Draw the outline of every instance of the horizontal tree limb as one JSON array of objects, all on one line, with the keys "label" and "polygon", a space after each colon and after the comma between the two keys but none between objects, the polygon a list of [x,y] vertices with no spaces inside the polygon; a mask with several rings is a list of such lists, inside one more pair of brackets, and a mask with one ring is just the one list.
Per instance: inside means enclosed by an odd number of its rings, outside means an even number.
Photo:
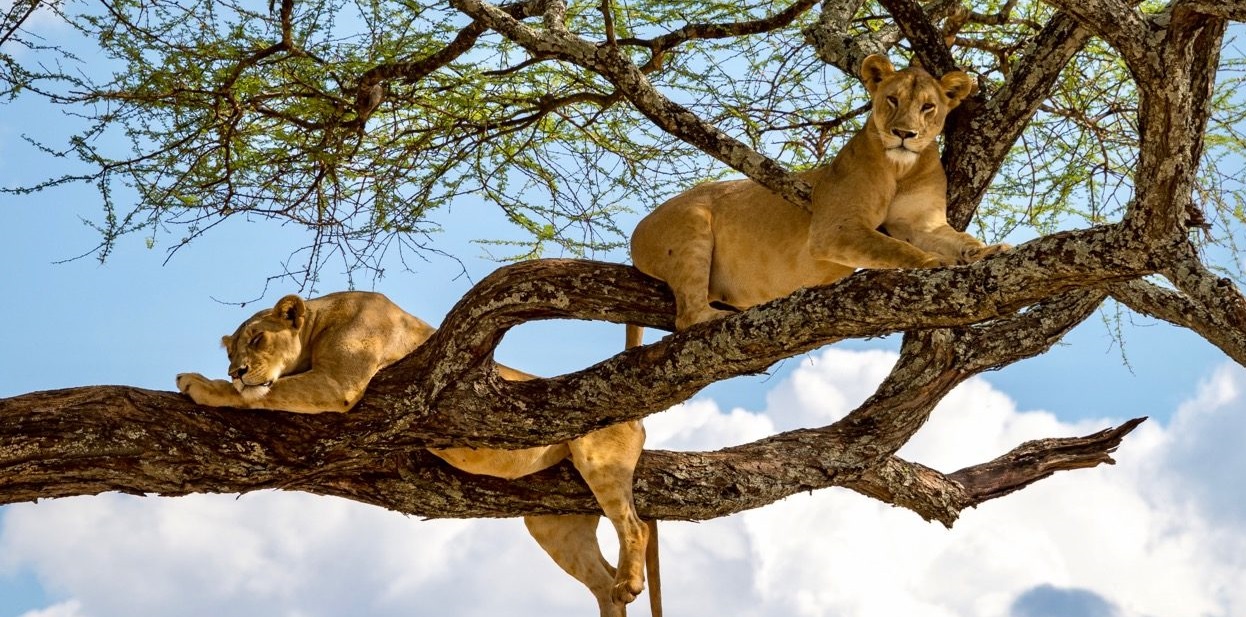
[{"label": "horizontal tree limb", "polygon": [[[553,260],[508,266],[482,281],[446,318],[437,334],[411,356],[374,379],[375,392],[359,404],[370,416],[394,409],[406,410],[399,417],[389,414],[390,440],[411,445],[454,445],[449,443],[423,441],[431,435],[421,427],[436,421],[443,439],[478,439],[469,445],[511,447],[566,440],[578,436],[577,431],[644,417],[684,400],[708,384],[732,376],[762,372],[777,361],[844,338],[871,337],[914,329],[972,324],[1009,315],[1022,307],[1065,291],[1133,278],[1152,271],[1151,256],[1130,251],[1131,242],[1112,226],[1047,236],[970,266],[929,270],[864,270],[831,286],[802,289],[788,296],[620,354],[584,370],[552,378],[512,383],[492,376],[491,351],[503,332],[522,320],[545,318],[618,319],[622,314],[602,311],[618,296],[613,285],[629,276],[630,268],[607,264]],[[560,410],[556,424],[533,420],[542,408]],[[464,411],[454,418],[428,418],[435,409]],[[443,362],[430,377],[424,367]]]},{"label": "horizontal tree limb", "polygon": [[[417,516],[433,518],[507,517],[528,514],[597,512],[597,505],[570,463],[512,481],[468,474],[452,468],[427,452],[353,453],[341,446],[341,436],[303,432],[305,416],[259,411],[202,411],[179,395],[112,386],[33,394],[54,407],[65,404],[60,398],[76,399],[77,408],[14,409],[9,398],[0,402],[0,504],[113,491],[134,494],[244,493],[267,489],[295,490],[342,497]],[[793,494],[841,485],[951,526],[959,511],[1021,488],[1063,469],[1077,469],[1111,461],[1110,454],[1141,419],[1087,437],[1030,441],[1001,458],[948,475],[893,457],[856,475],[827,464],[818,430],[793,431],[760,442],[717,452],[688,453],[646,451],[637,469],[636,499],[643,517],[700,521],[759,507]],[[93,439],[81,440],[71,453],[62,453],[67,426],[81,434],[85,415],[101,415],[121,432],[110,449],[99,448]],[[163,413],[165,421],[149,420],[147,432],[123,418],[138,410]],[[14,447],[13,433],[21,433],[25,451]]]},{"label": "horizontal tree limb", "polygon": [[970,496],[973,505],[1014,492],[1057,471],[1094,467],[1100,464],[1115,464],[1110,454],[1118,448],[1123,437],[1147,419],[1143,417],[1130,420],[1118,427],[1103,430],[1085,437],[1042,439],[1027,442],[995,460],[961,470],[949,475],[950,479],[962,485]]},{"label": "horizontal tree limb", "polygon": [[1246,297],[1231,279],[1216,275],[1200,262],[1196,248],[1187,244],[1164,270],[1163,274],[1177,289],[1169,289],[1142,279],[1112,284],[1108,288],[1115,299],[1135,311],[1191,330],[1221,350],[1239,364],[1246,366]]},{"label": "horizontal tree limb", "polygon": [[[269,488],[296,489],[351,498],[422,516],[503,516],[540,512],[595,511],[591,499],[570,466],[512,482],[455,472],[417,447],[385,441],[385,431],[361,429],[355,414],[310,416],[269,412],[200,408],[178,394],[112,386],[35,393],[0,401],[0,503],[111,491],[176,495],[194,492],[244,492]],[[1078,291],[992,325],[911,335],[889,380],[857,410],[832,427],[794,431],[715,453],[677,454],[648,453],[642,463],[637,485],[651,517],[696,519],[757,507],[796,492],[837,485],[881,491],[870,475],[881,465],[895,467],[890,457],[920,427],[935,404],[966,376],[1017,359],[1041,353],[1093,310],[1102,294]],[[897,487],[897,503],[927,517],[949,522],[947,513]],[[1008,336],[1009,345],[980,345],[979,341]]]},{"label": "horizontal tree limb", "polygon": [[1236,21],[1246,21],[1246,3],[1241,0],[1186,0],[1173,3],[1174,11],[1186,11],[1215,16]]}]

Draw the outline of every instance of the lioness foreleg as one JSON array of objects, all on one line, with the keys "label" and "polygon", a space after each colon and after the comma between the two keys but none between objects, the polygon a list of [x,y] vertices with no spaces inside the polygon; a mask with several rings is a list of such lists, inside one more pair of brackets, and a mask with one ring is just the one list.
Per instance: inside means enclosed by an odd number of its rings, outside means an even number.
[{"label": "lioness foreleg", "polygon": [[240,391],[229,381],[208,379],[196,373],[178,374],[177,379],[177,388],[197,403],[205,406],[257,409],[271,409],[299,413],[344,412],[350,409],[362,396],[371,375],[330,375],[313,369],[309,371],[281,378],[266,386],[247,387]]},{"label": "lioness foreleg", "polygon": [[176,384],[179,391],[187,395],[197,404],[215,407],[242,407],[245,403],[230,381],[210,379],[198,373],[181,373],[176,376]]},{"label": "lioness foreleg", "polygon": [[925,190],[908,192],[896,196],[891,203],[882,226],[890,236],[937,256],[944,265],[968,264],[1010,247],[1005,244],[987,245],[974,236],[957,230],[949,225],[946,214],[945,183],[941,178]]},{"label": "lioness foreleg", "polygon": [[867,226],[846,223],[841,225],[830,225],[815,236],[811,231],[809,242],[809,253],[816,259],[829,261],[856,268],[926,268],[955,263],[947,261],[941,256],[921,249],[909,243],[887,235]]},{"label": "lioness foreleg", "polygon": [[970,234],[958,231],[944,223],[928,230],[920,230],[900,225],[889,225],[887,229],[889,233],[922,249],[939,256],[948,264],[969,264],[1010,248],[1007,244],[988,245]]},{"label": "lioness foreleg", "polygon": [[889,208],[893,195],[860,178],[854,178],[854,182],[846,182],[844,186],[832,187],[814,186],[814,206],[808,238],[808,251],[813,258],[833,262],[855,268],[925,268],[946,265],[943,258],[895,237],[879,232],[878,228],[888,221]]}]

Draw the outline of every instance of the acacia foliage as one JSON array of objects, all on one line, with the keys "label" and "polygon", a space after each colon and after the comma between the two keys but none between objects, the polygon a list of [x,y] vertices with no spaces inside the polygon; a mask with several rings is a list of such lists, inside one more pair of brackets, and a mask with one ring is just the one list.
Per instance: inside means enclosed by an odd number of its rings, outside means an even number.
[{"label": "acacia foliage", "polygon": [[[303,274],[311,278],[329,255],[345,256],[348,268],[376,268],[392,245],[434,252],[439,210],[451,204],[490,209],[519,228],[505,254],[518,260],[548,254],[583,255],[620,246],[629,231],[616,224],[620,212],[642,212],[689,184],[731,171],[703,140],[663,129],[617,80],[590,66],[526,48],[516,38],[482,26],[450,3],[347,0],[289,0],[265,4],[235,0],[26,0],[12,3],[0,25],[0,76],[9,96],[39,96],[81,118],[65,143],[40,143],[43,150],[79,159],[79,171],[8,191],[26,192],[68,182],[92,182],[101,194],[100,259],[126,234],[137,232],[174,250],[231,216],[270,218],[305,226],[312,236]],[[853,75],[865,53],[883,51],[898,59],[912,57],[915,45],[885,7],[871,1],[613,1],[560,3],[561,28],[587,42],[617,50],[656,91],[752,150],[792,170],[827,161],[864,118],[866,100]],[[1131,194],[1139,140],[1137,87],[1119,54],[1101,39],[1090,38],[1048,85],[988,184],[972,197],[975,231],[992,240],[1026,238],[1072,226],[1118,220]],[[992,100],[1022,73],[1058,9],[1032,0],[975,3],[941,0],[916,5],[951,49],[944,59],[979,76],[982,100]],[[1228,246],[1245,215],[1236,161],[1243,151],[1240,55],[1229,55],[1223,62],[1196,190],[1209,222],[1199,239]],[[40,14],[70,23],[76,35],[47,40],[29,30]],[[550,2],[532,0],[499,5],[513,16],[537,16]],[[1141,15],[1161,15],[1167,6],[1150,0],[1136,9]]]}]

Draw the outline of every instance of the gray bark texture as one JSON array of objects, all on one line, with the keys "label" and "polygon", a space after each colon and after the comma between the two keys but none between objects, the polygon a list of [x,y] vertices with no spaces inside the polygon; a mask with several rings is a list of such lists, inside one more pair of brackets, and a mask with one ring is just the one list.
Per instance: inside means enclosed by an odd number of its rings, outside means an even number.
[{"label": "gray bark texture", "polygon": [[[595,512],[592,497],[568,464],[510,482],[455,471],[424,451],[425,446],[519,447],[565,440],[609,424],[662,411],[721,379],[763,371],[776,362],[841,339],[906,332],[899,361],[877,392],[846,417],[827,427],[792,431],[713,453],[645,452],[637,472],[636,495],[642,517],[705,520],[755,508],[799,492],[839,485],[950,526],[964,508],[1003,496],[1060,471],[1111,463],[1111,454],[1141,418],[1084,437],[1031,441],[982,464],[946,473],[895,457],[949,390],[973,375],[1043,353],[1111,296],[1134,310],[1189,328],[1246,364],[1246,299],[1233,282],[1213,275],[1187,240],[1194,186],[1226,19],[1243,17],[1243,5],[1225,0],[1178,1],[1161,14],[1147,16],[1123,0],[1051,0],[1057,11],[1018,60],[1003,89],[971,99],[953,116],[946,149],[951,221],[964,228],[1007,153],[1066,65],[1093,35],[1117,49],[1139,84],[1141,142],[1130,208],[1117,223],[1046,236],[974,265],[921,271],[862,271],[832,286],[812,288],[628,351],[571,374],[519,383],[498,378],[492,352],[510,327],[533,320],[573,318],[671,329],[674,306],[668,289],[628,266],[577,260],[540,260],[504,267],[477,284],[448,315],[438,333],[411,356],[377,375],[363,401],[349,414],[302,415],[198,407],[180,394],[106,385],[36,393],[0,400],[0,504],[114,491],[138,494],[234,493],[274,488],[340,496],[423,517],[505,517],[531,513]],[[698,147],[799,205],[808,206],[810,189],[776,164],[657,92],[625,44],[659,55],[688,39],[758,31],[816,9],[810,0],[759,22],[688,26],[660,40],[588,40],[566,30],[564,4],[556,0],[494,6],[483,0],[451,0],[473,22],[443,55],[453,58],[489,29],[538,57],[573,63],[599,75],[658,127]],[[826,61],[846,64],[903,36],[932,72],[952,68],[936,21],[956,4],[884,0],[896,28],[857,40],[836,32],[862,3],[826,0],[804,33]],[[361,84],[361,93],[387,78],[421,74],[425,66],[380,65]]]}]

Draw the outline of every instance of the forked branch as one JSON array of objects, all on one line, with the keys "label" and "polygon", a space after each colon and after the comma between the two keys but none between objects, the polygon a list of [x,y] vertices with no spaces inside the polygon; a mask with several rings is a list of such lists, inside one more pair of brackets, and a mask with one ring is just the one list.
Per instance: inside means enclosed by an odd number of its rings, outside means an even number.
[{"label": "forked branch", "polygon": [[[868,488],[876,470],[899,469],[892,456],[924,422],[933,407],[953,386],[973,374],[1044,350],[1086,316],[1102,297],[1092,292],[1068,294],[1011,317],[999,311],[1035,291],[1010,290],[1011,283],[995,282],[1003,290],[966,312],[962,304],[938,319],[940,309],[905,301],[903,311],[876,302],[869,320],[853,283],[803,293],[797,300],[778,301],[731,319],[669,337],[665,342],[631,350],[574,376],[518,383],[500,383],[488,359],[502,332],[523,320],[564,316],[669,326],[670,300],[656,283],[622,266],[553,260],[515,266],[483,282],[456,307],[439,337],[381,376],[352,414],[315,416],[199,408],[181,395],[105,386],[32,394],[0,401],[0,503],[111,491],[170,494],[249,491],[275,487],[339,495],[423,516],[509,516],[527,512],[592,511],[596,507],[574,474],[562,468],[511,483],[455,473],[421,451],[423,446],[496,443],[527,446],[590,430],[601,418],[585,417],[605,400],[616,416],[644,415],[684,399],[705,380],[816,345],[831,330],[801,330],[802,322],[830,321],[827,306],[848,326],[845,332],[911,329],[919,320],[971,323],[986,318],[1004,318],[986,326],[964,326],[909,335],[901,361],[880,390],[859,409],[829,428],[799,430],[713,453],[649,453],[642,462],[637,481],[642,512],[661,518],[709,518],[769,503],[791,493],[836,485]],[[989,264],[940,272],[871,272],[865,278],[875,291],[882,282],[903,298],[908,292],[926,295],[925,303],[935,306],[949,298],[931,297],[930,282],[906,290],[903,281],[935,280],[934,286],[955,289],[957,276],[989,275]],[[622,372],[659,393],[645,395],[610,381]],[[945,521],[932,506],[903,496],[902,505]],[[527,404],[522,386],[545,383],[545,396]],[[975,344],[1000,333],[1014,337],[1010,347]],[[805,335],[773,335],[775,326]],[[1060,285],[1056,273],[1037,277]],[[486,420],[502,418],[504,430]],[[585,398],[568,398],[577,387]]]}]

